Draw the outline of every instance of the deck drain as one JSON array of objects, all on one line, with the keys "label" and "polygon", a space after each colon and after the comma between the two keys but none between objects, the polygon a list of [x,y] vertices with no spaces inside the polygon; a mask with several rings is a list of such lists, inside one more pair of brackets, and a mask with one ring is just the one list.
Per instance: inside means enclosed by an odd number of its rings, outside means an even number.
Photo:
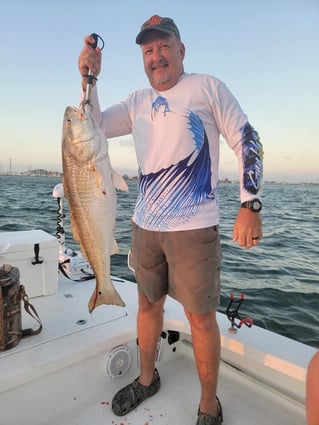
[{"label": "deck drain", "polygon": [[87,320],[83,319],[81,319],[77,321],[76,324],[81,325],[85,325],[87,322]]}]

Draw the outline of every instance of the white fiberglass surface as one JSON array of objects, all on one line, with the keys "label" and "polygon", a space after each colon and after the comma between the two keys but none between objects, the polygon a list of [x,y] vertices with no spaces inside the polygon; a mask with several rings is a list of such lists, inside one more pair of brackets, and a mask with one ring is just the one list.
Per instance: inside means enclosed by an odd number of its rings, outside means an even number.
[{"label": "white fiberglass surface", "polygon": [[[121,417],[113,415],[111,409],[111,400],[116,391],[136,377],[138,373],[136,341],[132,341],[127,345],[131,358],[130,368],[123,376],[111,379],[107,376],[106,369],[108,358],[108,352],[104,352],[20,386],[6,393],[0,394],[1,422],[5,425],[155,425],[195,425],[200,391],[193,356],[191,344],[181,342],[170,346],[166,344],[157,365],[160,373],[162,385],[160,392],[146,401],[128,415]],[[230,366],[221,362],[218,394],[223,405],[225,425],[267,425],[271,424],[290,425],[302,425],[306,423],[303,406],[281,395]]]}]

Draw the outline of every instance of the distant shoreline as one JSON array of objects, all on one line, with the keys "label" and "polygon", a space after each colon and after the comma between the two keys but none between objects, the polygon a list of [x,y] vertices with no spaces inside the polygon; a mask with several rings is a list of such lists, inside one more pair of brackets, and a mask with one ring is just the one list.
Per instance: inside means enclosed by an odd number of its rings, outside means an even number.
[{"label": "distant shoreline", "polygon": [[[63,178],[63,173],[56,171],[49,171],[42,169],[37,169],[21,172],[0,172],[0,176],[27,177],[56,177]],[[314,182],[295,182],[297,183],[290,182],[274,181],[264,181],[263,184],[266,185],[292,185],[315,186],[319,186],[319,181],[318,183]],[[227,178],[219,180],[219,183],[226,184],[239,184],[239,180],[231,180]],[[128,180],[137,180],[137,176],[129,176],[125,174],[122,177]]]},{"label": "distant shoreline", "polygon": [[62,177],[63,173],[55,171],[50,171],[44,170],[40,169],[42,170],[33,170],[21,172],[0,172],[0,176],[17,176],[30,177],[28,176],[37,177]]}]

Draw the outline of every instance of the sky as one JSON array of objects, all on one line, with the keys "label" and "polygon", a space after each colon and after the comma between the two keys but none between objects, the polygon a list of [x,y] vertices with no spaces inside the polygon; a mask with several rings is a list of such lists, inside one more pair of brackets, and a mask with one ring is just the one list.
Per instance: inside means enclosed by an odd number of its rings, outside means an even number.
[{"label": "sky", "polygon": [[[81,88],[77,62],[84,36],[93,32],[98,33],[104,40],[102,71],[98,79],[100,105],[104,108],[124,99],[132,92],[150,86],[144,72],[140,48],[134,40],[143,22],[154,14],[173,18],[179,28],[182,40],[186,46],[185,71],[211,74],[225,82],[247,114],[250,122],[259,133],[264,149],[264,181],[319,182],[319,0],[163,0],[156,2],[149,0],[0,0],[0,50],[1,56],[0,79],[2,86],[0,92],[0,172],[15,171],[42,168],[52,171],[62,171],[61,148],[62,120],[66,106],[79,104]],[[137,175],[137,165],[131,136],[109,140],[111,161],[115,170],[132,175]],[[230,150],[225,141],[221,140],[220,178],[237,178],[237,164],[234,153]]]}]

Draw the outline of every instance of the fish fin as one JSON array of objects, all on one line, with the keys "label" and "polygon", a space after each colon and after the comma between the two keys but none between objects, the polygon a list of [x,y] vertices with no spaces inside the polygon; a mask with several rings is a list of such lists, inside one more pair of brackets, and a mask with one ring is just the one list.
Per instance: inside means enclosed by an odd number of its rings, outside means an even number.
[{"label": "fish fin", "polygon": [[112,255],[120,252],[118,244],[115,238],[113,236],[112,245],[111,254],[109,255]]},{"label": "fish fin", "polygon": [[95,176],[96,186],[100,191],[103,195],[107,195],[106,187],[105,182],[104,170],[100,170],[98,166],[94,165],[93,171],[95,172]]},{"label": "fish fin", "polygon": [[117,305],[123,307],[125,307],[125,303],[122,299],[121,297],[113,286],[114,285],[110,285],[110,288],[105,292],[100,292],[95,289],[89,301],[88,306],[89,312],[92,313],[95,308],[99,306],[104,304],[109,305]]},{"label": "fish fin", "polygon": [[112,170],[112,179],[114,187],[117,189],[128,192],[129,191],[127,183],[125,181],[121,175],[116,172],[117,171]]},{"label": "fish fin", "polygon": [[92,171],[96,174],[95,175],[96,186],[99,187],[99,188],[104,186],[104,180],[103,175],[99,169],[96,165],[97,164],[91,164],[90,169]]}]

